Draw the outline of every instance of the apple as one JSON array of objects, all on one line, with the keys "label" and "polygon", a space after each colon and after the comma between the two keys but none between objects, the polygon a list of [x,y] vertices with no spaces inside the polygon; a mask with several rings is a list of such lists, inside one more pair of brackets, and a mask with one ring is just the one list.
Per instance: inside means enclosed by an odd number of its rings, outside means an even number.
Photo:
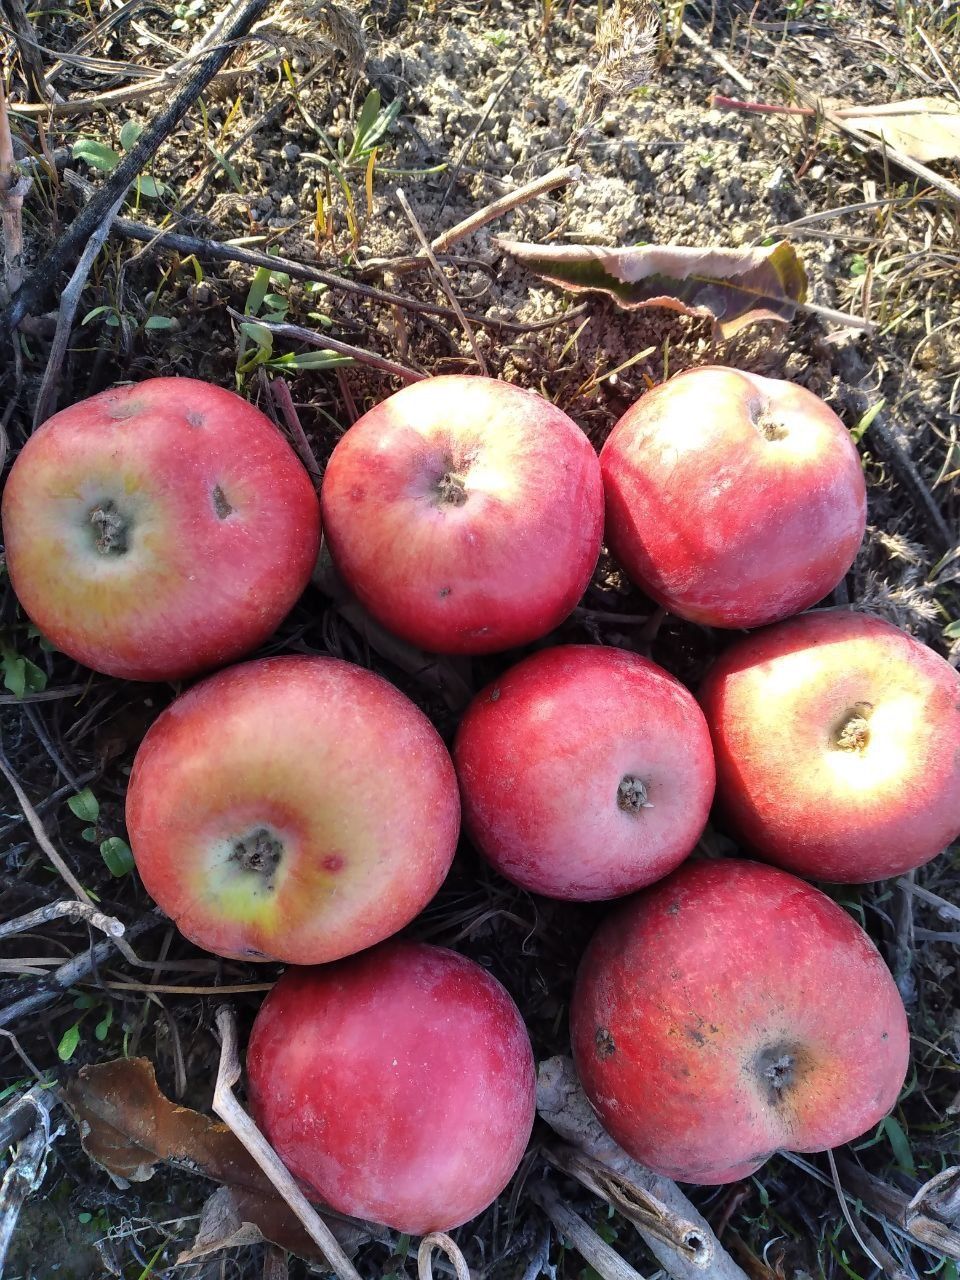
[{"label": "apple", "polygon": [[748,1177],[778,1148],[812,1153],[850,1141],[873,1127],[895,1104],[908,1066],[909,1040],[906,1016],[894,980],[865,932],[825,894],[784,871],[747,860],[692,861],[623,905],[603,923],[585,953],[576,980],[570,1015],[574,1058],[585,1091],[607,1130],[630,1154],[657,1173],[686,1182],[717,1184]]},{"label": "apple", "polygon": [[602,534],[603,500],[598,460],[587,438],[567,415],[536,393],[488,378],[456,375],[431,378],[405,387],[362,416],[337,443],[325,472],[321,495],[325,534],[334,562],[349,586],[373,616],[396,635],[428,651],[453,654],[481,654],[515,647],[547,634],[570,614],[587,586],[598,559]]},{"label": "apple", "polygon": [[845,610],[817,610],[737,641],[718,659],[702,686],[700,697],[714,741],[722,809],[733,832],[758,856],[803,876],[830,881],[864,882],[901,874],[927,862],[960,834],[960,675],[938,654],[883,619]]},{"label": "apple", "polygon": [[518,1010],[504,988],[479,965],[447,949],[404,940],[392,940],[371,951],[322,969],[287,971],[271,991],[254,1022],[246,1059],[253,1116],[287,1166],[316,1196],[336,1210],[416,1235],[455,1227],[478,1215],[498,1196],[517,1169],[531,1133],[535,1110],[535,1078],[531,1045]]},{"label": "apple", "polygon": [[714,792],[715,774],[709,731],[695,699],[679,682],[652,662],[623,649],[572,645],[542,650],[513,667],[476,697],[462,719],[453,754],[461,789],[465,825],[475,845],[505,877],[531,891],[556,898],[582,900],[610,898],[633,892],[672,871],[693,849],[707,821]]},{"label": "apple", "polygon": [[797,613],[830,594],[850,568],[864,535],[866,515],[865,483],[856,449],[842,422],[824,402],[803,387],[731,368],[702,367],[682,373],[643,396],[617,423],[599,455],[606,497],[607,543],[629,577],[667,610],[694,622],[727,628],[757,627]]},{"label": "apple", "polygon": [[173,680],[237,659],[268,638],[307,585],[319,549],[319,504],[309,477],[289,445],[265,415],[233,393],[191,378],[157,378],[105,391],[55,414],[28,439],[10,473],[3,496],[2,520],[9,574],[23,609],[55,647],[99,672],[136,680]]},{"label": "apple", "polygon": [[134,858],[147,891],[188,939],[209,951],[232,958],[311,964],[331,961],[368,947],[398,931],[417,915],[439,888],[451,865],[459,832],[459,801],[453,764],[439,734],[413,702],[379,676],[336,658],[284,656],[242,664],[205,679],[171,704],[150,727],[134,759],[126,801],[126,820]]}]

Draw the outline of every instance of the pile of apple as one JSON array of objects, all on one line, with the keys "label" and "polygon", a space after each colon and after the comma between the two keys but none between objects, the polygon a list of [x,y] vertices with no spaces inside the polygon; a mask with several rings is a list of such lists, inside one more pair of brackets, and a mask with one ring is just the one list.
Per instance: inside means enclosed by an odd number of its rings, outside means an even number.
[{"label": "pile of apple", "polygon": [[[534,393],[482,377],[433,377],[390,396],[348,430],[329,458],[319,502],[304,468],[268,419],[230,392],[192,380],[158,379],[109,391],[56,415],[29,440],[12,469],[1,509],[9,573],[25,611],[57,648],[99,671],[135,680],[179,680],[219,666],[160,714],[136,753],[126,804],[129,835],[144,886],[190,940],[222,956],[290,963],[253,1024],[247,1059],[253,1113],[290,1169],[324,1203],[411,1233],[454,1227],[486,1208],[516,1171],[535,1115],[534,1061],[523,1020],[505,990],[477,964],[449,950],[394,938],[431,900],[451,866],[461,827],[501,875],[532,892],[574,901],[631,896],[602,923],[581,964],[571,1006],[571,1043],[584,1088],[608,1130],[639,1161],[677,1179],[714,1184],[749,1175],[778,1147],[812,1152],[854,1139],[894,1105],[907,1070],[908,1034],[902,1000],[876,948],[847,912],[801,878],[858,883],[905,872],[929,860],[960,832],[960,678],[941,657],[886,622],[840,607],[801,612],[830,595],[850,567],[865,532],[865,482],[851,437],[826,404],[800,387],[729,369],[701,368],[647,393],[617,424],[599,456],[568,416]],[[450,754],[424,713],[382,677],[330,656],[279,656],[226,667],[267,639],[307,585],[319,552],[321,519],[330,554],[348,585],[379,623],[425,651],[475,655],[533,646],[467,708]],[[666,609],[697,624],[739,630],[695,697],[665,670],[626,648],[539,644],[578,604],[596,565],[605,540],[629,577]],[[693,858],[716,793],[720,822],[756,860]]]}]

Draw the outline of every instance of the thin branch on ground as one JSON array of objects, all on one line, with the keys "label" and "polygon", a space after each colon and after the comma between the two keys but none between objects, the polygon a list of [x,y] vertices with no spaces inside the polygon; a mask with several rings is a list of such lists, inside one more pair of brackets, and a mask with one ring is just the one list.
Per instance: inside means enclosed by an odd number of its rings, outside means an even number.
[{"label": "thin branch on ground", "polygon": [[26,81],[31,90],[39,96],[43,96],[45,81],[43,62],[38,48],[34,29],[23,0],[5,0],[5,8],[13,30]]},{"label": "thin branch on ground", "polygon": [[217,1012],[216,1021],[221,1038],[221,1053],[212,1107],[215,1114],[227,1125],[263,1171],[321,1251],[339,1280],[362,1280],[328,1226],[317,1213],[249,1115],[243,1110],[232,1091],[241,1074],[234,1017],[231,1009],[223,1005]]},{"label": "thin branch on ground", "polygon": [[[582,172],[579,165],[569,165],[552,169],[546,174],[527,183],[476,212],[431,240],[430,248],[436,253],[444,252],[482,227],[512,211],[529,201],[560,187],[579,182]],[[426,258],[422,250],[413,261]]]},{"label": "thin branch on ground", "polygon": [[21,285],[23,277],[22,259],[23,255],[22,210],[25,196],[31,186],[31,179],[21,173],[15,159],[6,94],[0,80],[0,217],[2,221],[4,252],[4,283],[7,299],[11,299]]},{"label": "thin branch on ground", "polygon": [[321,484],[322,472],[312,447],[303,428],[287,382],[282,376],[271,380],[268,384],[269,392],[289,431],[293,437],[296,449],[318,492]]},{"label": "thin branch on ground", "polygon": [[747,92],[752,93],[754,89],[753,83],[736,68],[723,53],[716,49],[685,22],[680,28],[686,39],[711,60],[728,76]]},{"label": "thin branch on ground", "polygon": [[112,938],[93,945],[55,970],[34,992],[0,1010],[0,1027],[6,1027],[22,1018],[29,1016],[57,1000],[64,992],[86,979],[102,965],[112,954],[149,929],[163,923],[163,917],[153,915],[142,918],[126,928],[125,939]]},{"label": "thin branch on ground", "polygon": [[223,34],[224,42],[208,53],[185,80],[164,109],[160,111],[96,193],[32,271],[0,318],[0,325],[12,334],[22,319],[38,305],[57,284],[61,273],[76,253],[102,223],[120,196],[138,176],[178,125],[228,58],[231,42],[244,35],[270,4],[272,0],[247,0]]},{"label": "thin branch on ground", "polygon": [[530,1196],[547,1215],[558,1233],[572,1246],[603,1280],[643,1280],[642,1276],[608,1244],[576,1213],[565,1204],[554,1189],[545,1181],[530,1187]]},{"label": "thin branch on ground", "polygon": [[38,1088],[24,1096],[30,1098],[34,1114],[34,1125],[22,1140],[0,1186],[0,1277],[4,1272],[6,1257],[21,1208],[28,1195],[39,1187],[45,1174],[47,1153],[61,1130],[51,1131],[50,1112],[55,1100],[48,1094]]},{"label": "thin branch on ground", "polygon": [[396,188],[397,198],[417,237],[420,241],[422,248],[432,267],[443,290],[456,314],[473,351],[476,362],[482,374],[487,376],[488,370],[474,333],[448,281],[433,252],[429,242],[402,188]]},{"label": "thin branch on ground", "polygon": [[40,908],[9,921],[0,923],[0,940],[38,927],[55,920],[66,918],[73,923],[81,921],[114,939],[122,938],[127,930],[121,921],[102,912],[92,902],[72,901],[59,901]]},{"label": "thin branch on ground", "polygon": [[[709,1275],[712,1280],[747,1280],[745,1273],[726,1252],[710,1226],[674,1182],[653,1173],[627,1155],[603,1129],[579,1083],[572,1060],[559,1055],[540,1063],[537,1083],[538,1111],[542,1119],[563,1139],[653,1195],[680,1218],[690,1223],[701,1239],[705,1248],[712,1250]],[[638,1227],[643,1239],[664,1270],[676,1280],[703,1280],[703,1269],[673,1246]]]},{"label": "thin branch on ground", "polygon": [[844,1218],[851,1233],[871,1263],[879,1269],[883,1270],[882,1264],[871,1252],[861,1235],[847,1202],[847,1198],[841,1185],[833,1151],[828,1149],[826,1153],[832,1179]]},{"label": "thin branch on ground", "polygon": [[52,415],[56,408],[60,376],[72,332],[77,310],[91,269],[109,234],[112,224],[127,196],[124,190],[106,213],[100,225],[93,230],[68,283],[62,290],[55,329],[42,382],[35,401],[32,423],[34,429]]},{"label": "thin branch on ground", "polygon": [[591,1156],[563,1142],[549,1145],[544,1151],[547,1160],[557,1168],[573,1177],[594,1194],[601,1198],[641,1230],[656,1237],[698,1267],[707,1268],[712,1260],[714,1249],[696,1224],[679,1214],[650,1191]]},{"label": "thin branch on ground", "polygon": [[942,917],[956,921],[960,921],[960,907],[952,902],[916,883],[908,875],[896,879],[896,886],[905,893],[916,897],[937,909],[938,914]]},{"label": "thin branch on ground", "polygon": [[244,315],[228,307],[228,313],[239,323],[252,321],[275,335],[318,348],[329,350],[352,358],[359,363],[368,365],[408,383],[424,380],[428,375],[414,370],[379,355],[305,328],[285,322],[270,322]]}]

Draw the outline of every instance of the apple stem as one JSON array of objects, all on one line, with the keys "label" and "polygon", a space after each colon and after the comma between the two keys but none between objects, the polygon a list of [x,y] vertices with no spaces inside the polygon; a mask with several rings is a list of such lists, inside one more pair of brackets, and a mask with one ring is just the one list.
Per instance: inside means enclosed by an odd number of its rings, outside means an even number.
[{"label": "apple stem", "polygon": [[90,509],[89,519],[94,531],[96,550],[103,555],[122,555],[128,550],[128,523],[121,515],[113,501],[108,498]]},{"label": "apple stem", "polygon": [[650,809],[654,807],[648,800],[648,794],[646,786],[641,779],[633,775],[625,775],[619,783],[617,797],[617,804],[620,809],[629,813],[638,814],[644,809]]},{"label": "apple stem", "polygon": [[454,506],[460,506],[466,503],[468,497],[464,481],[461,476],[453,472],[446,472],[437,483],[437,492],[441,503]]}]

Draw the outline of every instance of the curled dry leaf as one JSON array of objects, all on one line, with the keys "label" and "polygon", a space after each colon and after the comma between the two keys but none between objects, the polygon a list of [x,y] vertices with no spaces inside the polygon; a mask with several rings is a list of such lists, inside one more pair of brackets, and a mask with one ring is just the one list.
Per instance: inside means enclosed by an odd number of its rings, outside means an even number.
[{"label": "curled dry leaf", "polygon": [[592,291],[606,293],[625,309],[658,306],[710,319],[716,335],[727,339],[748,325],[760,321],[790,322],[806,295],[806,275],[795,249],[785,240],[769,247],[746,249],[707,249],[691,247],[649,245],[619,248],[590,245],[547,246],[499,239],[498,248],[544,279],[573,292]]},{"label": "curled dry leaf", "polygon": [[833,113],[846,124],[880,139],[889,146],[922,163],[944,159],[960,160],[960,108],[956,102],[943,98],[920,98],[866,107],[843,107]]},{"label": "curled dry leaf", "polygon": [[[190,1257],[199,1257],[214,1250],[266,1239],[309,1261],[323,1262],[318,1249],[245,1148],[225,1124],[169,1100],[158,1088],[153,1065],[146,1059],[130,1058],[85,1067],[64,1087],[64,1100],[79,1126],[84,1151],[116,1180],[145,1181],[151,1177],[157,1164],[163,1162],[226,1184],[207,1203]],[[366,1233],[352,1223],[335,1218],[328,1223],[345,1249],[356,1248]]]}]

